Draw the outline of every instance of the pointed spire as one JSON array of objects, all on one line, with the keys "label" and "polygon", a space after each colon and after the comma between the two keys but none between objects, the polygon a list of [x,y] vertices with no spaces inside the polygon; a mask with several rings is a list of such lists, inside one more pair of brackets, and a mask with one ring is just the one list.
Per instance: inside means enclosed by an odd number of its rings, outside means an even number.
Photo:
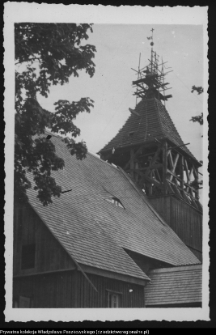
[{"label": "pointed spire", "polygon": [[167,73],[164,72],[164,65],[166,62],[159,63],[159,55],[154,51],[153,47],[154,45],[153,36],[154,28],[151,29],[152,35],[146,38],[152,42],[150,42],[151,48],[151,58],[148,65],[141,69],[140,68],[140,57],[139,62],[138,71],[134,70],[137,72],[138,76],[137,80],[132,82],[136,87],[136,91],[134,94],[138,98],[146,99],[147,98],[152,98],[154,97],[165,102],[168,99],[173,95],[165,95],[165,91],[171,88],[166,87],[169,83],[164,83],[164,78]]}]

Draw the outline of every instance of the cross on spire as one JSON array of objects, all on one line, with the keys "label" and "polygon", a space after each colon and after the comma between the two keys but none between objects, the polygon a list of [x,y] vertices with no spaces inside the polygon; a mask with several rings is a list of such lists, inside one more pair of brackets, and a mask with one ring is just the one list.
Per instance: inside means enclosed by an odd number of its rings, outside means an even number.
[{"label": "cross on spire", "polygon": [[152,28],[151,30],[152,34],[152,43],[153,41],[153,31],[156,30]]}]

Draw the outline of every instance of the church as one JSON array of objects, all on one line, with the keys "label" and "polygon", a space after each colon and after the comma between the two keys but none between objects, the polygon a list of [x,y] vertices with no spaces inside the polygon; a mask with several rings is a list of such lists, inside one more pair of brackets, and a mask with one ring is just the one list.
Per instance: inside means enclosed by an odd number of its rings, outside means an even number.
[{"label": "church", "polygon": [[99,151],[98,156],[88,153],[86,159],[78,160],[72,156],[60,136],[51,133],[50,140],[55,146],[57,155],[65,160],[64,170],[53,171],[53,176],[62,188],[61,198],[54,198],[52,203],[44,207],[38,199],[36,191],[32,188],[27,191],[29,201],[26,206],[14,205],[13,308],[133,308],[176,307],[202,307],[202,206],[199,200],[199,169],[201,165],[184,143],[165,106],[165,102],[173,96],[165,94],[169,84],[165,81],[166,71],[164,63],[160,64],[157,53],[153,49],[153,32],[152,30],[151,47],[151,57],[147,66],[137,71],[138,77],[133,83],[136,95],[140,100],[134,109],[130,109],[131,115],[113,139]]}]

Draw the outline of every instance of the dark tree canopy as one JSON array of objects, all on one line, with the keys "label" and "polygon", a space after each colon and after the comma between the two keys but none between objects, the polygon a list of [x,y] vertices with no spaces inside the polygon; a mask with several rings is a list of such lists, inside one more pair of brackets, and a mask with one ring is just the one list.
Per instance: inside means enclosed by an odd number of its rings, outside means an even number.
[{"label": "dark tree canopy", "polygon": [[92,31],[92,25],[86,24],[62,24],[20,23],[15,25],[15,42],[16,86],[15,91],[16,95],[15,104],[16,111],[15,120],[15,172],[14,193],[15,201],[23,202],[27,201],[26,190],[32,186],[28,178],[28,172],[32,173],[39,200],[45,205],[52,202],[52,196],[61,196],[61,185],[57,185],[54,179],[51,175],[51,171],[64,168],[64,161],[56,155],[55,147],[51,141],[44,135],[46,127],[52,131],[68,137],[64,139],[72,155],[75,154],[78,159],[84,158],[87,152],[87,148],[84,142],[76,143],[74,138],[80,134],[80,130],[75,125],[73,121],[80,112],[89,112],[94,102],[89,98],[82,98],[76,102],[70,102],[66,100],[60,100],[55,103],[55,111],[50,112],[42,109],[37,100],[37,94],[48,97],[50,85],[64,84],[68,82],[71,76],[78,76],[80,70],[85,70],[90,77],[94,76],[95,66],[93,60],[96,50],[94,46],[82,43],[88,39],[88,31]]}]

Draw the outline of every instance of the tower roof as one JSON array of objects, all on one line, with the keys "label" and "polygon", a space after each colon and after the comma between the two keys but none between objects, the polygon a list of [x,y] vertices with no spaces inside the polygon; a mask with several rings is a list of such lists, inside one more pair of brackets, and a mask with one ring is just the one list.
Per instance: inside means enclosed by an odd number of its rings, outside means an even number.
[{"label": "tower roof", "polygon": [[160,141],[165,139],[171,142],[171,145],[176,146],[191,158],[199,165],[200,164],[193,155],[190,151],[184,144],[175,126],[164,105],[156,98],[143,98],[137,105],[135,109],[131,114],[123,126],[116,135],[104,148],[99,151],[100,154],[105,153],[111,151],[114,147],[115,149],[122,148],[132,146],[140,144],[151,143],[156,141]]}]

